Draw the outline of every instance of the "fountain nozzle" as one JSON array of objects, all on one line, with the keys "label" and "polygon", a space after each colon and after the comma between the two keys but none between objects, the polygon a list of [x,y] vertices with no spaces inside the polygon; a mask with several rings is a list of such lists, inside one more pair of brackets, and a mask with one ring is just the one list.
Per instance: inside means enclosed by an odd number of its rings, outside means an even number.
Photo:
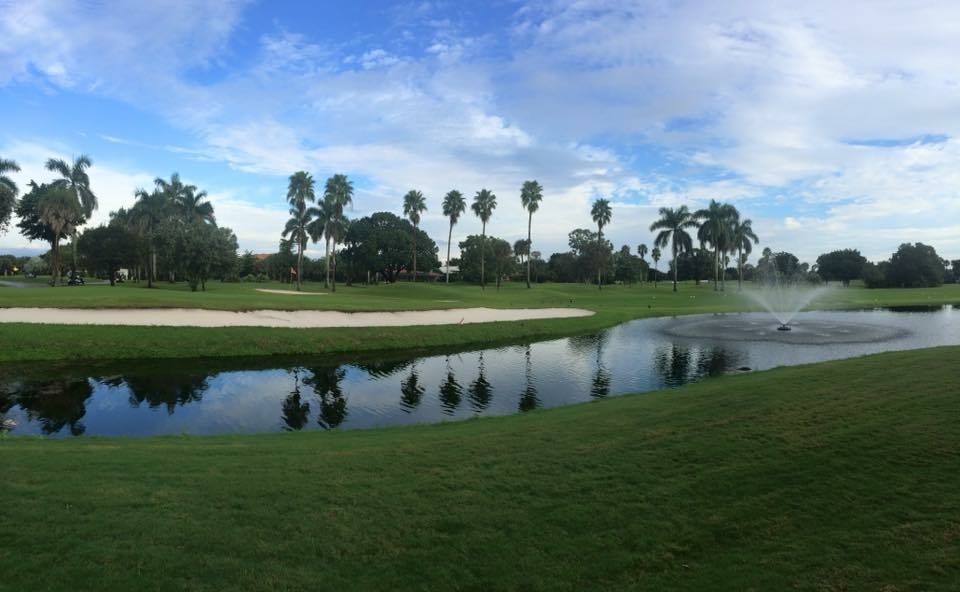
[{"label": "fountain nozzle", "polygon": [[790,326],[786,324],[782,324],[776,328],[779,331],[790,331],[792,330]]}]

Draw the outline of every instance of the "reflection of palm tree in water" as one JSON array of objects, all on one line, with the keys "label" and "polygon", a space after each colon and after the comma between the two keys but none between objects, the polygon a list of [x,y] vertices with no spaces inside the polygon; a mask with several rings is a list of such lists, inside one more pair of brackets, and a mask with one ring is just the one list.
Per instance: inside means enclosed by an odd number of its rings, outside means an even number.
[{"label": "reflection of palm tree in water", "polygon": [[447,375],[445,380],[441,384],[439,388],[439,399],[444,413],[448,415],[452,415],[462,400],[462,387],[456,380],[451,367],[449,355],[446,359]]},{"label": "reflection of palm tree in water", "polygon": [[709,376],[716,376],[724,374],[729,370],[738,366],[738,357],[735,352],[732,352],[722,347],[714,347],[701,350],[697,360],[697,370],[698,378]]},{"label": "reflection of palm tree in water", "polygon": [[472,407],[477,414],[487,409],[492,399],[492,385],[486,380],[483,352],[480,352],[478,364],[479,370],[477,379],[469,386],[468,392]]},{"label": "reflection of palm tree in water", "polygon": [[348,415],[347,408],[347,402],[339,383],[345,378],[346,371],[338,366],[315,368],[311,369],[311,376],[304,379],[304,384],[312,386],[319,400],[320,408],[317,423],[326,429],[332,429],[341,425]]},{"label": "reflection of palm tree in water", "polygon": [[296,431],[303,429],[309,421],[310,404],[302,401],[300,389],[299,368],[293,370],[294,376],[294,389],[284,400],[282,404],[282,419],[284,422],[287,430]]},{"label": "reflection of palm tree in water", "polygon": [[691,354],[689,348],[673,343],[657,349],[654,355],[654,366],[663,381],[664,385],[672,387],[683,385],[690,381]]},{"label": "reflection of palm tree in water", "polygon": [[203,373],[181,375],[173,374],[139,375],[123,376],[120,382],[113,380],[102,381],[106,384],[113,386],[125,383],[129,392],[128,399],[131,407],[138,407],[145,401],[150,408],[166,407],[168,414],[172,415],[178,405],[182,406],[188,403],[201,401],[204,393],[207,389],[210,375]]},{"label": "reflection of palm tree in water", "polygon": [[532,371],[531,346],[527,344],[525,354],[525,387],[521,394],[519,402],[519,411],[523,412],[535,409],[539,406],[540,402],[536,387],[533,382]]},{"label": "reflection of palm tree in water", "polygon": [[418,407],[422,399],[425,389],[419,382],[416,364],[414,362],[409,376],[401,382],[401,407],[408,413]]},{"label": "reflection of palm tree in water", "polygon": [[597,339],[596,344],[596,372],[592,381],[590,393],[593,398],[602,398],[607,396],[610,392],[611,378],[610,372],[604,366],[602,360],[602,349],[606,339]]},{"label": "reflection of palm tree in water", "polygon": [[73,436],[82,435],[86,429],[81,420],[86,414],[86,400],[92,396],[94,389],[87,378],[81,379],[67,379],[39,382],[23,382],[12,394],[13,401],[27,412],[27,416],[30,421],[40,421],[42,433],[49,435],[59,433],[65,426]]}]

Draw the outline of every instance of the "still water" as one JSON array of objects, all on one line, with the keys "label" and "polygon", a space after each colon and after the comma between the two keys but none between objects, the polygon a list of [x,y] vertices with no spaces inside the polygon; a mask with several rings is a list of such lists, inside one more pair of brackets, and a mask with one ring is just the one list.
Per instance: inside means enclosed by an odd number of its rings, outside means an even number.
[{"label": "still water", "polygon": [[90,436],[251,433],[290,430],[362,428],[463,419],[478,416],[507,414],[680,385],[743,368],[758,370],[901,349],[960,344],[960,309],[950,308],[801,313],[796,320],[796,337],[767,330],[777,325],[765,314],[710,315],[632,321],[597,334],[474,351],[410,358],[203,360],[165,360],[77,366],[36,364],[0,367],[0,421],[11,434],[63,437]]}]

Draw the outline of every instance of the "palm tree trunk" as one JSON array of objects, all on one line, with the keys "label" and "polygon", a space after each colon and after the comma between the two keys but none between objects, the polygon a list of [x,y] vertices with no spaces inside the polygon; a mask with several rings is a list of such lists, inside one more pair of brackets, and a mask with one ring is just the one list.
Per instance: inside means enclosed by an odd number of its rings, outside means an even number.
[{"label": "palm tree trunk", "polygon": [[449,226],[448,237],[448,246],[446,264],[446,283],[449,284],[450,276],[450,254],[451,250],[452,230],[453,225],[452,220]]},{"label": "palm tree trunk", "polygon": [[52,257],[53,261],[52,280],[52,286],[55,287],[58,285],[60,276],[59,246],[59,240],[55,239],[52,245]]},{"label": "palm tree trunk", "polygon": [[532,212],[529,212],[528,217],[528,231],[527,254],[527,262],[526,260],[527,274],[526,281],[528,290],[531,287],[531,283],[530,279],[531,273],[531,268],[530,255],[532,251],[531,233],[532,223]]},{"label": "palm tree trunk", "polygon": [[72,271],[75,276],[76,273],[78,257],[78,236],[77,231],[75,228],[71,234],[72,244]]},{"label": "palm tree trunk", "polygon": [[156,253],[155,246],[151,244],[150,249],[150,257],[148,275],[148,288],[153,288],[153,283],[155,279],[156,269]]},{"label": "palm tree trunk", "polygon": [[336,267],[337,263],[336,252],[336,242],[334,242],[332,252],[332,277],[331,284],[333,292],[336,292]]},{"label": "palm tree trunk", "polygon": [[330,289],[330,268],[331,264],[330,251],[330,238],[325,236],[325,289]]},{"label": "palm tree trunk", "polygon": [[742,283],[743,267],[742,252],[742,248],[738,250],[738,292],[742,291]]},{"label": "palm tree trunk", "polygon": [[718,247],[715,247],[714,252],[714,291],[719,291],[719,251]]},{"label": "palm tree trunk", "polygon": [[413,273],[412,280],[415,284],[417,273],[417,262],[416,241],[416,237],[417,225],[414,225],[414,230],[412,236],[413,262]]},{"label": "palm tree trunk", "polygon": [[672,247],[673,258],[674,274],[673,291],[677,293],[678,287],[677,288],[678,281],[678,269],[679,267],[677,259],[677,248],[676,241],[674,241]]},{"label": "palm tree trunk", "polygon": [[603,263],[602,252],[602,226],[598,226],[598,268],[597,272],[598,284],[598,290],[602,290],[602,267]]},{"label": "palm tree trunk", "polygon": [[300,291],[302,284],[301,277],[302,279],[302,271],[303,249],[303,241],[298,239],[298,251],[297,274],[297,290]]},{"label": "palm tree trunk", "polygon": [[484,291],[485,289],[485,221],[482,225],[482,231],[481,254],[481,286]]}]

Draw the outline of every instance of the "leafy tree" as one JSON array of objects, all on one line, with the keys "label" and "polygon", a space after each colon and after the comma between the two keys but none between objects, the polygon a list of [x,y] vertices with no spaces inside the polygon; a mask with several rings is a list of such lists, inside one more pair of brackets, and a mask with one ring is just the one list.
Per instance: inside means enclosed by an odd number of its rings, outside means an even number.
[{"label": "leafy tree", "polygon": [[434,269],[440,265],[437,256],[438,250],[434,241],[421,229],[415,229],[411,223],[390,212],[376,212],[370,216],[361,218],[352,222],[344,240],[346,247],[341,254],[350,280],[362,273],[379,272],[389,282],[394,282],[401,271],[412,267],[412,254],[409,247],[411,234],[416,232],[417,255],[427,269]]},{"label": "leafy tree", "polygon": [[614,256],[614,274],[615,280],[625,283],[631,284],[638,280],[641,275],[642,266],[639,257],[632,254],[629,246],[623,245],[620,250]]},{"label": "leafy tree", "polygon": [[481,287],[485,290],[485,270],[486,256],[484,252],[486,240],[486,226],[489,221],[496,206],[496,196],[490,191],[486,189],[481,189],[477,193],[471,206],[472,211],[482,222],[480,269],[480,279]]},{"label": "leafy tree", "polygon": [[552,254],[547,264],[547,269],[553,281],[562,282],[578,282],[582,281],[580,264],[577,255],[572,252],[556,253]]},{"label": "leafy tree", "polygon": [[442,203],[443,214],[449,219],[446,266],[446,283],[449,284],[450,276],[450,255],[452,239],[452,231],[459,219],[466,209],[466,202],[461,192],[454,190],[450,190],[445,196]]},{"label": "leafy tree", "polygon": [[465,281],[483,281],[483,276],[487,268],[494,271],[498,285],[501,279],[516,272],[516,260],[512,254],[512,250],[508,242],[500,238],[471,235],[459,243],[461,252],[460,263],[460,272]]},{"label": "leafy tree", "polygon": [[659,248],[664,247],[670,244],[672,249],[674,265],[674,271],[673,292],[677,291],[679,265],[675,264],[679,253],[691,250],[692,246],[692,240],[686,229],[697,227],[697,223],[685,205],[677,208],[670,208],[664,207],[659,210],[660,218],[649,227],[651,232],[660,230],[655,240],[655,278],[657,277],[656,266],[660,252]]},{"label": "leafy tree", "polygon": [[817,259],[818,273],[827,281],[836,280],[842,282],[842,286],[849,286],[850,281],[862,276],[863,268],[866,260],[857,249],[842,249],[820,255]]},{"label": "leafy tree", "polygon": [[[543,188],[538,182],[534,180],[525,181],[521,189],[521,204],[528,213],[528,235],[526,241],[526,246],[528,254],[532,244],[532,216],[538,209],[543,197]],[[530,259],[527,258],[526,282],[528,290],[531,286],[530,278],[531,270]]]},{"label": "leafy tree", "polygon": [[16,184],[6,173],[19,172],[20,168],[15,161],[0,158],[0,232],[5,232],[17,203],[17,198],[19,190]]},{"label": "leafy tree", "polygon": [[943,284],[945,271],[942,261],[933,247],[919,242],[913,244],[904,242],[892,256],[885,274],[888,285],[896,287],[935,287]]},{"label": "leafy tree", "polygon": [[138,237],[120,224],[111,224],[88,229],[82,233],[78,250],[86,268],[96,274],[105,274],[109,279],[111,286],[115,285],[118,270],[136,259],[138,252]]},{"label": "leafy tree", "polygon": [[421,220],[421,214],[427,210],[425,199],[422,193],[416,190],[410,190],[404,197],[403,210],[405,215],[410,221],[413,226],[413,232],[411,232],[412,270],[413,268],[412,281],[415,282],[417,273],[417,252],[416,237],[419,224]]},{"label": "leafy tree", "polygon": [[[601,198],[596,200],[592,206],[591,211],[591,217],[598,227],[597,240],[598,248],[602,247],[603,243],[603,227],[610,223],[612,216],[612,210],[609,201]],[[597,277],[598,289],[602,289],[602,254],[598,253],[601,257],[597,270]]]}]

